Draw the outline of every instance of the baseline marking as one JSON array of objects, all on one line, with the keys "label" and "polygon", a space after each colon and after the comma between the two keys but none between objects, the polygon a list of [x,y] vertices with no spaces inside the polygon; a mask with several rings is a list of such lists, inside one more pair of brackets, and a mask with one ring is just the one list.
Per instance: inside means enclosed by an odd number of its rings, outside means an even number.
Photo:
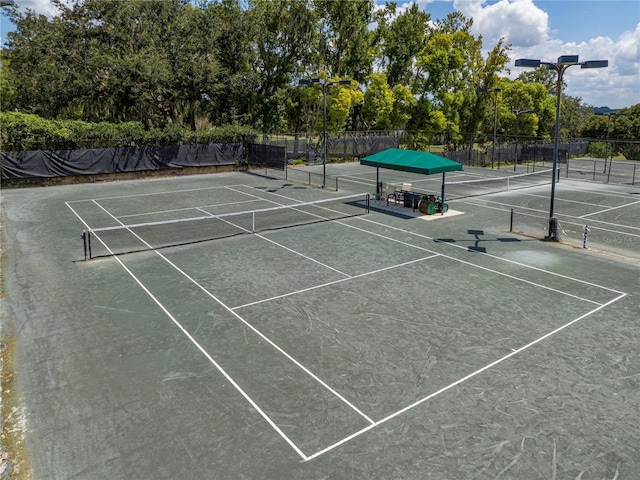
[{"label": "baseline marking", "polygon": [[342,279],[295,291],[280,295],[234,307],[233,310],[235,310],[251,306],[294,295],[337,284],[350,280],[359,278],[375,274],[419,262],[440,256],[438,253],[433,255],[417,259],[391,266],[368,272]]},{"label": "baseline marking", "polygon": [[[124,195],[107,197],[101,197],[94,199],[73,200],[65,202],[66,204],[73,203],[89,202],[106,200],[126,198],[131,198],[144,196],[163,195],[178,193],[191,192],[206,190],[223,189],[229,186],[215,186],[213,187],[205,187],[189,189],[185,189],[169,191],[157,192],[142,193],[138,194]],[[239,184],[236,186],[243,186],[243,184]],[[88,225],[87,228],[91,228]]]},{"label": "baseline marking", "polygon": [[[158,306],[190,341],[246,400],[263,418],[294,450],[298,455],[306,461],[307,457],[297,446],[271,419],[259,406],[212,357],[167,309],[121,260],[118,256],[114,255],[107,245],[105,246],[120,265],[142,289]],[[82,218],[70,207],[69,207],[85,226],[86,228],[90,228]]]},{"label": "baseline marking", "polygon": [[[591,300],[582,298],[557,289],[523,279],[507,274],[463,260],[443,254],[439,254],[443,257],[500,275],[558,293],[591,303],[598,305],[600,304]],[[499,260],[566,279],[603,289],[617,294],[624,293],[613,289],[564,275],[521,263],[513,260],[507,259],[483,252],[476,252],[478,253]],[[426,248],[411,244],[397,239],[373,232],[336,220],[335,223],[395,242],[434,254],[440,253]],[[367,218],[359,217],[354,217],[359,220],[395,230],[408,234],[433,241],[435,239],[426,235],[383,224]],[[446,242],[436,242],[460,249],[468,250],[464,247]],[[289,200],[295,200],[279,194],[271,193],[273,195],[285,198]]]},{"label": "baseline marking", "polygon": [[[244,319],[180,268],[157,250],[152,251],[166,262],[193,284],[234,316],[266,342],[279,352],[318,383],[367,421],[371,424],[375,423],[372,419],[365,414],[311,371],[256,328]],[[302,452],[275,424],[266,414],[259,409],[252,399],[250,404],[255,405],[265,419],[267,419],[270,425],[275,426],[276,431],[304,458],[306,458]],[[114,256],[119,263],[131,274],[147,293],[151,294],[123,263],[117,256]],[[97,202],[93,200],[96,205],[115,220],[122,224],[121,222]],[[247,398],[250,397],[234,382],[231,383]],[[142,242],[151,248],[153,248],[135,233],[130,232]],[[179,326],[182,331],[187,331],[172,317],[171,318]],[[223,372],[222,368],[216,363],[213,364]],[[162,306],[164,312],[171,314]],[[230,378],[224,371],[225,377]],[[211,357],[207,353],[207,359]],[[156,300],[159,305],[161,304]]]},{"label": "baseline marking", "polygon": [[590,216],[607,212],[621,208],[625,208],[630,206],[633,205],[640,204],[640,201],[636,201],[631,203],[615,207],[608,208],[597,212],[589,213],[576,218],[585,218]]},{"label": "baseline marking", "polygon": [[624,292],[618,297],[567,323],[521,347],[473,372],[425,397],[399,410],[388,416],[333,444],[307,457],[304,461],[310,461],[344,444],[370,430],[399,416],[429,400],[455,387],[480,374],[552,336],[594,313],[626,296]]},{"label": "baseline marking", "polygon": [[179,208],[175,209],[164,210],[156,211],[152,211],[141,213],[122,215],[118,216],[118,218],[127,218],[141,216],[160,214],[177,212],[182,211],[186,211],[196,209],[206,208],[213,207],[218,207],[230,205],[234,205],[246,203],[252,203],[256,200],[245,200],[243,201],[232,202],[217,204],[200,206]]}]

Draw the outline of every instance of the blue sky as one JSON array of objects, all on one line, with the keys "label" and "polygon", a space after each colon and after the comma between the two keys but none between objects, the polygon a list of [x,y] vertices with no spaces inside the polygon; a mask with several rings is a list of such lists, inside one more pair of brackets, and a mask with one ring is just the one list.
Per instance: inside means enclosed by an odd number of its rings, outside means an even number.
[{"label": "blue sky", "polygon": [[[417,3],[421,9],[431,14],[433,21],[457,10],[474,20],[473,34],[482,34],[485,48],[489,50],[503,36],[512,46],[510,68],[511,72],[503,72],[513,78],[522,70],[512,66],[515,58],[538,58],[544,61],[554,61],[561,55],[579,55],[581,60],[609,59],[609,69],[582,70],[578,67],[571,67],[565,75],[566,94],[579,97],[588,105],[620,108],[640,103],[640,0],[418,0],[414,1],[395,0],[399,8],[407,8],[412,3]],[[21,8],[30,7],[43,14],[53,13],[50,0],[15,0]],[[7,30],[13,28],[4,15],[0,17],[0,35],[4,44]],[[385,0],[376,0],[376,4],[383,5]]]},{"label": "blue sky", "polygon": [[[514,79],[523,69],[513,67],[516,58],[534,58],[552,62],[562,55],[579,55],[580,61],[609,59],[609,68],[592,70],[575,67],[569,68],[565,74],[566,94],[582,98],[583,102],[595,106],[608,106],[612,108],[620,108],[640,103],[640,0],[422,0],[410,1],[397,0],[398,7],[403,9],[415,2],[436,20],[456,10],[475,21],[472,33],[482,35],[484,48],[489,51],[502,36],[512,47],[510,54],[510,73],[503,72]],[[376,4],[385,4],[383,0],[376,0]]]}]

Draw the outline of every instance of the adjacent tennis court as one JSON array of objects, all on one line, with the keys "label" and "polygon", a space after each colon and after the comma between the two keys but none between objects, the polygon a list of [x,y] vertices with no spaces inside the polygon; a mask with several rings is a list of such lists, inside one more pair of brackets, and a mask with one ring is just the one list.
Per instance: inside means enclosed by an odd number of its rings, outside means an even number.
[{"label": "adjacent tennis court", "polygon": [[[560,245],[541,241],[523,227],[510,225],[511,208],[544,219],[549,182],[503,187],[473,194],[455,193],[449,201],[456,215],[423,216],[401,206],[373,200],[371,169],[344,164],[329,173],[349,188],[318,189],[296,178],[278,179],[248,173],[8,191],[4,194],[3,209],[7,240],[6,312],[15,327],[31,463],[37,476],[110,478],[368,478],[633,478],[640,470],[640,435],[631,420],[639,406],[640,360],[633,340],[640,315],[640,266],[636,243],[640,205],[637,188],[602,186],[595,201],[595,185],[559,183],[558,212],[573,219],[589,218],[627,238],[610,251],[598,242],[584,249],[569,242]],[[388,177],[385,182],[410,181],[422,191],[438,190],[425,178]],[[459,179],[476,180],[483,172],[460,172]]]}]

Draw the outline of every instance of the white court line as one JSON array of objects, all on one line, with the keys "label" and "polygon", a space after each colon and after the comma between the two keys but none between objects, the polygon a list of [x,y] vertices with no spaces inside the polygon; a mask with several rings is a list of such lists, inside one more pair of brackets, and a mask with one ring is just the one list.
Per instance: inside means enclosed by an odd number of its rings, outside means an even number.
[{"label": "white court line", "polygon": [[391,266],[345,278],[306,288],[280,295],[234,307],[233,310],[235,310],[263,303],[310,291],[322,288],[355,279],[376,274],[393,269],[441,256],[438,254],[430,255],[430,256],[417,259]]},{"label": "white court line", "polygon": [[[176,193],[193,192],[205,190],[210,190],[226,188],[230,186],[216,186],[212,187],[205,187],[190,189],[185,189],[169,191],[155,192],[144,193],[127,195],[113,196],[109,197],[103,197],[92,199],[75,200],[64,202],[68,205],[71,203],[89,202],[115,199],[130,198],[145,196],[162,195],[172,194]],[[238,186],[243,186],[243,184],[238,184]]]},{"label": "white court line", "polygon": [[254,233],[247,229],[233,223],[229,221],[223,217],[217,217],[209,212],[199,207],[197,209],[206,214],[219,219],[228,224],[234,227],[242,230],[248,233],[252,233],[256,236],[260,238],[295,254],[335,272],[347,278],[351,278],[351,276],[335,268],[321,262],[301,253],[272,240],[258,233]]},{"label": "white court line", "polygon": [[[101,241],[105,247],[113,256],[113,257],[130,276],[170,319],[188,339],[209,361],[227,380],[264,419],[294,450],[302,458],[306,461],[307,457],[297,446],[271,419],[259,406],[210,355],[166,308],[149,290],[122,261],[122,260],[111,251],[108,246]],[[85,221],[75,211],[72,207],[67,205],[86,227],[89,228]],[[102,208],[98,203],[94,201],[100,208]]]},{"label": "white court line", "polygon": [[[604,289],[610,291],[620,293],[621,295],[615,299],[601,305],[597,308],[565,325],[519,349],[514,351],[498,360],[469,375],[430,395],[409,406],[390,415],[377,422],[370,421],[370,425],[364,429],[351,435],[340,441],[310,456],[305,456],[289,439],[288,441],[304,460],[307,461],[317,457],[345,443],[350,440],[375,427],[411,409],[441,393],[492,367],[518,353],[567,327],[572,324],[627,295],[605,287],[555,273],[510,260],[498,257],[485,253],[485,255],[489,255],[490,257],[536,270],[560,277],[565,278]],[[418,234],[395,227],[391,227],[387,225],[367,219],[359,218],[361,219],[387,228],[391,228],[400,231],[413,235],[433,240],[432,238],[427,236]],[[473,263],[461,261],[471,266],[475,266],[502,275],[504,275],[500,272],[494,271],[490,269],[473,264]],[[366,232],[370,234],[376,235],[389,240],[396,241],[395,239],[361,229],[358,229]],[[288,438],[274,425],[272,425],[276,431],[278,431],[286,439]],[[449,258],[453,260],[462,261],[458,259],[444,255],[445,258]],[[188,278],[195,283],[194,281],[179,269],[175,267],[179,271]],[[349,227],[354,228],[353,226],[340,222],[336,222]],[[460,248],[464,248],[459,246],[448,244],[450,246],[454,246]],[[564,294],[566,293],[558,290],[553,290]],[[287,198],[288,200],[292,200],[291,198],[282,196],[283,198]],[[82,220],[74,210],[75,215]],[[517,280],[523,280],[516,277],[512,277]],[[277,202],[266,200],[276,204]],[[122,264],[119,258],[115,258]],[[158,251],[157,253],[162,257],[164,258]],[[220,303],[227,308],[225,304]],[[270,192],[274,195],[281,196]],[[241,321],[245,321],[239,317]],[[250,325],[247,325],[254,330]],[[202,288],[202,287],[197,284],[195,284]],[[539,285],[540,286],[544,288],[544,286]]]},{"label": "white court line", "polygon": [[223,203],[219,204],[205,205],[164,210],[156,211],[150,211],[142,213],[131,214],[123,215],[118,216],[118,218],[127,218],[141,216],[162,214],[197,209],[216,207],[220,207],[224,206],[241,204],[246,203],[252,203],[257,200],[243,200],[245,201],[240,201]]},{"label": "white court line", "polygon": [[[564,291],[560,290],[517,277],[450,256],[444,254],[440,254],[443,257],[500,275],[518,281],[574,298],[590,303],[600,305],[599,303],[591,300],[582,298]],[[623,293],[618,291],[582,280],[549,271],[536,267],[482,252],[474,252],[485,256],[523,267],[580,283],[617,293]],[[422,250],[434,254],[439,254],[438,252],[390,237],[364,229],[336,220],[335,223],[398,243]],[[362,221],[378,225],[388,229],[396,230],[407,234],[434,241],[434,238],[425,235],[380,223],[370,219],[362,217],[353,217]],[[467,251],[467,247],[462,246],[445,242],[438,242],[438,243],[461,249]],[[290,200],[295,200],[285,196],[270,192],[270,194]]]},{"label": "white court line", "polygon": [[[586,202],[561,198],[557,193],[554,200],[569,203],[575,203],[581,205],[596,207],[602,207],[602,204],[597,204]],[[549,199],[549,195],[543,195],[523,192],[518,195],[523,196],[547,199]]]},{"label": "white court line", "polygon": [[425,397],[405,407],[382,419],[327,447],[308,456],[305,461],[310,461],[344,444],[366,432],[388,421],[393,419],[431,399],[498,365],[508,359],[528,349],[598,311],[626,296],[628,294],[623,293],[614,299],[567,323],[519,348],[452,383]]},{"label": "white court line", "polygon": [[588,217],[592,215],[595,215],[607,212],[621,208],[625,208],[630,206],[633,205],[640,204],[640,201],[636,201],[628,204],[622,205],[615,207],[611,207],[597,212],[589,213],[576,218],[584,218]]},{"label": "white court line", "polygon": [[[327,390],[367,421],[371,424],[375,422],[360,410],[343,396],[312,372],[273,341],[234,311],[218,298],[206,289],[190,276],[156,249],[152,251],[161,258],[212,299],[229,312],[261,338]],[[121,222],[97,202],[93,202],[115,220],[122,224]],[[293,445],[292,441],[286,437],[280,429],[276,429],[283,437],[287,442]],[[142,242],[151,248],[151,246],[135,233],[130,232]],[[296,451],[304,457],[301,451],[295,446]],[[116,256],[119,263],[124,266],[121,260]],[[247,399],[249,397],[240,390]],[[270,424],[274,424],[269,418]],[[136,279],[141,285],[143,284]],[[181,329],[186,331],[182,326]],[[267,418],[266,414],[262,415]]]},{"label": "white court line", "polygon": [[[625,225],[594,219],[590,219],[590,222],[595,222],[608,226],[607,228],[603,227],[599,227],[590,223],[591,228],[602,230],[612,233],[631,236],[639,236],[639,234],[630,233],[622,231],[614,230],[608,227],[620,227],[640,231],[640,227]],[[483,200],[481,201],[521,210],[531,210],[539,214],[544,214],[547,212],[536,209],[505,203],[492,201]],[[510,210],[479,203],[474,203],[473,201],[463,200],[464,203],[466,203],[484,208],[493,209],[505,212],[509,212]],[[583,227],[585,223],[572,222],[569,220],[562,220],[563,223]],[[566,214],[557,213],[557,217],[565,217],[569,219],[577,219],[582,218]],[[522,212],[517,213],[521,215],[536,217],[542,219],[540,216]]]},{"label": "white court line", "polygon": [[[562,188],[561,191],[569,191],[575,190],[581,192],[590,193],[607,196],[618,198],[628,199],[630,194],[629,193],[625,193],[606,191],[595,189],[589,187],[585,187],[581,181],[572,180],[568,180],[569,184],[566,180],[562,181],[556,185],[562,187],[567,186],[567,189]],[[626,186],[618,185],[617,188],[634,188],[638,189],[638,186]]]}]

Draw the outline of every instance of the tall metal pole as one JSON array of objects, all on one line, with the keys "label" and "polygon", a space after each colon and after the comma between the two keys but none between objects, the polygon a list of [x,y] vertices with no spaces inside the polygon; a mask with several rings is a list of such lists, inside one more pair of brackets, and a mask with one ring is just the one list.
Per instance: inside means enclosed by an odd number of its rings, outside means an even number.
[{"label": "tall metal pole", "polygon": [[494,89],[494,126],[493,131],[492,154],[492,169],[494,168],[495,146],[496,142],[497,126],[497,95],[500,90],[501,89]]},{"label": "tall metal pole", "polygon": [[516,59],[515,64],[516,67],[531,67],[538,68],[544,65],[550,70],[552,69],[556,71],[558,75],[557,80],[557,96],[556,115],[552,178],[552,185],[550,202],[549,233],[547,238],[555,241],[559,240],[557,233],[557,221],[554,217],[555,188],[559,148],[560,113],[562,90],[562,79],[564,71],[571,66],[578,65],[582,68],[603,68],[608,67],[608,60],[595,60],[580,62],[578,55],[563,55],[558,58],[557,63],[543,62],[538,59]]},{"label": "tall metal pole", "polygon": [[516,170],[518,159],[518,136],[519,116],[520,111],[516,111],[516,124],[515,145],[515,154],[514,169],[514,173]]},{"label": "tall metal pole", "polygon": [[329,82],[322,82],[323,96],[323,181],[322,188],[326,188],[326,172],[327,150],[327,134],[326,127],[327,123],[326,119],[327,113],[326,99],[327,87]]},{"label": "tall metal pole", "polygon": [[570,65],[563,65],[549,64],[549,66],[557,71],[557,84],[556,91],[557,95],[556,112],[555,132],[553,156],[552,178],[549,221],[548,238],[557,241],[558,239],[555,234],[555,228],[557,225],[557,221],[554,217],[555,186],[556,182],[556,173],[558,160],[559,150],[560,118],[563,74],[566,69]]}]

